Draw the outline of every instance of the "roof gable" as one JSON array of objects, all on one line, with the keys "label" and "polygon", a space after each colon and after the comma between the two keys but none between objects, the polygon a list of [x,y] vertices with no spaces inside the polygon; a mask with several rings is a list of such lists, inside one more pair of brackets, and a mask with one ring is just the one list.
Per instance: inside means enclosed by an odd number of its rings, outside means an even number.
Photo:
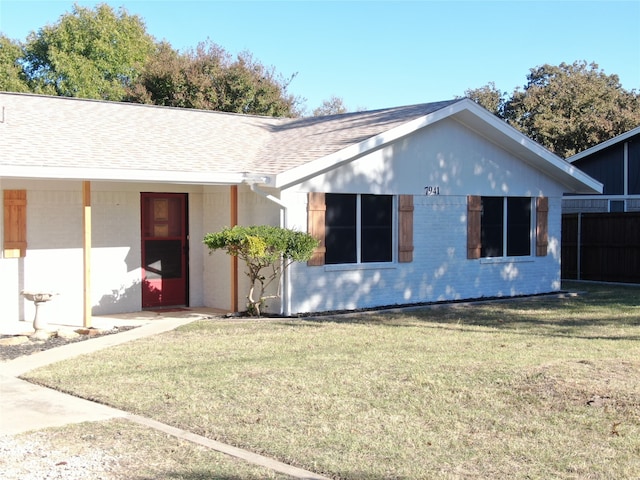
[{"label": "roof gable", "polygon": [[571,163],[591,155],[605,149],[620,143],[624,142],[633,137],[640,134],[640,126],[617,136],[592,147],[577,154],[567,158],[567,162]]},{"label": "roof gable", "polygon": [[555,179],[569,190],[578,193],[602,192],[602,185],[593,179],[515,129],[469,99],[457,100],[390,109],[379,112],[395,111],[390,113],[392,117],[401,116],[403,109],[407,109],[402,121],[383,123],[386,128],[380,129],[379,133],[363,138],[358,142],[355,136],[351,137],[352,142],[340,149],[323,156],[308,161],[282,172],[275,177],[274,186],[278,188],[285,188],[353,160],[428,126],[447,118],[453,119],[473,130],[489,141],[497,144],[534,168]]},{"label": "roof gable", "polygon": [[236,184],[249,181],[283,188],[348,162],[445,118],[454,118],[564,184],[571,191],[592,193],[601,189],[601,185],[468,99],[455,100],[320,117],[293,119],[251,116],[219,112],[24,94],[0,93],[0,104],[5,114],[0,127],[0,151],[11,153],[0,155],[0,176],[206,184]]}]

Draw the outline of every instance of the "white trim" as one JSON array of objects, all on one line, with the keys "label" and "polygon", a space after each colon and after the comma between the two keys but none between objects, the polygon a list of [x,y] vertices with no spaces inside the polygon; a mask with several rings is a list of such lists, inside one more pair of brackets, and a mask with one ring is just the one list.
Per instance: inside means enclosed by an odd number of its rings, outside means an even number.
[{"label": "white trim", "polygon": [[629,163],[628,165],[629,159],[629,142],[625,142],[623,145],[623,179],[624,183],[623,187],[624,195],[628,195],[629,191]]},{"label": "white trim", "polygon": [[[601,193],[603,188],[602,184],[532,140],[469,99],[463,99],[457,102],[369,138],[364,141],[276,175],[274,187],[283,189],[336,168],[345,163],[353,161],[360,157],[446,118],[458,117],[461,122],[497,144],[511,151],[523,160],[576,191],[593,192]],[[509,141],[505,143],[505,136]]]},{"label": "white trim", "polygon": [[412,133],[447,117],[460,110],[462,101],[453,104],[431,113],[408,122],[369,138],[361,142],[297,167],[291,169],[276,176],[275,187],[284,189],[307,178],[313,177],[351,161]]},{"label": "white trim", "polygon": [[617,200],[636,199],[640,199],[640,194],[626,195],[602,194],[600,195],[564,195],[561,200],[606,200],[610,199]]},{"label": "white trim", "polygon": [[633,136],[640,133],[640,126],[606,141],[601,143],[570,157],[566,159],[567,162],[572,163],[580,159],[602,150],[620,142],[624,141]]},{"label": "white trim", "polygon": [[353,271],[393,269],[398,269],[398,263],[380,262],[372,262],[370,263],[358,263],[336,264],[332,264],[324,265],[324,271],[328,272],[335,271]]},{"label": "white trim", "polygon": [[[0,178],[20,178],[43,179],[73,180],[110,181],[135,182],[169,183],[178,184],[217,185],[239,185],[246,181],[246,173],[219,174],[215,173],[156,170],[124,169],[106,169],[62,167],[18,166],[0,166]],[[260,178],[269,178],[264,176]]]},{"label": "white trim", "polygon": [[531,263],[535,261],[533,256],[508,256],[503,257],[482,257],[479,259],[479,263],[484,264],[491,264],[514,263]]}]

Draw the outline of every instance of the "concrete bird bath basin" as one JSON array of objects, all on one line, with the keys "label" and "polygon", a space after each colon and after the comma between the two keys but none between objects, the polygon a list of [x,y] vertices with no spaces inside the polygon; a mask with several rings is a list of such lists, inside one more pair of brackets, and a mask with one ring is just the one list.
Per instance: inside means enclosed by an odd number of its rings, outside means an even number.
[{"label": "concrete bird bath basin", "polygon": [[29,291],[25,290],[20,293],[28,300],[34,302],[35,308],[35,314],[33,322],[34,334],[35,338],[48,338],[50,334],[46,331],[47,325],[46,319],[42,312],[42,308],[43,304],[51,300],[56,294],[56,293],[40,291]]}]

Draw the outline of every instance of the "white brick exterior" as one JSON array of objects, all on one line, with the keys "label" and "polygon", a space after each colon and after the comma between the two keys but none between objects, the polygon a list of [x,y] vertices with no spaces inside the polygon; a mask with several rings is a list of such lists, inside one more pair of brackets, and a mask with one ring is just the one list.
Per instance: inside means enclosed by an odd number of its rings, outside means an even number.
[{"label": "white brick exterior", "polygon": [[[213,295],[206,291],[211,275],[205,275],[208,254],[202,242],[205,231],[205,222],[212,229],[229,223],[228,187],[217,187],[219,196],[225,196],[227,203],[221,209],[209,208],[205,213],[203,200],[216,194],[204,195],[202,187],[188,187],[94,182],[92,186],[91,205],[92,214],[91,293],[93,314],[97,315],[137,311],[141,310],[141,244],[140,193],[153,191],[188,194],[189,230],[189,305],[194,306],[206,306],[205,299],[222,308],[228,307],[229,259],[224,256],[220,263],[225,264],[223,277],[215,279],[213,291],[226,290],[227,295]],[[0,185],[4,189],[27,189],[27,220],[28,244],[27,255],[23,258],[0,258],[0,277],[3,287],[0,292],[0,300],[3,306],[3,322],[30,319],[34,313],[34,305],[20,296],[22,290],[40,289],[54,291],[59,294],[46,307],[51,320],[72,324],[82,324],[83,288],[82,212],[81,182],[72,182],[4,180]],[[222,271],[216,267],[210,271]]]},{"label": "white brick exterior", "polygon": [[[434,128],[406,138],[329,173],[309,180],[290,190],[285,197],[297,206],[290,210],[290,226],[303,229],[306,222],[306,191],[350,193],[414,194],[414,262],[368,265],[330,265],[320,266],[294,265],[291,274],[291,312],[306,312],[365,308],[379,306],[500,296],[509,296],[557,291],[560,287],[561,185],[557,184],[500,148],[454,122],[442,121]],[[546,257],[537,256],[467,260],[467,194],[498,196],[549,196],[549,249]],[[439,186],[440,195],[425,196],[424,186]]]},{"label": "white brick exterior", "polygon": [[[412,262],[359,265],[310,266],[295,263],[282,281],[283,301],[268,301],[268,311],[290,314],[459,299],[541,293],[560,288],[560,258],[561,198],[563,193],[599,193],[600,184],[519,133],[467,99],[316,118],[279,119],[40,96],[0,93],[5,120],[0,123],[0,190],[26,190],[27,253],[24,258],[0,258],[0,325],[33,318],[33,304],[20,297],[23,289],[47,289],[60,294],[47,305],[52,322],[82,324],[84,292],[82,182],[91,182],[92,239],[90,299],[94,315],[137,311],[142,308],[141,192],[182,193],[187,194],[189,247],[188,305],[229,309],[232,302],[231,259],[223,252],[210,253],[202,242],[204,235],[230,225],[231,185],[238,186],[238,223],[242,225],[269,224],[307,231],[307,192],[413,195],[414,254]],[[549,199],[548,256],[470,260],[466,258],[467,195],[545,197]],[[238,308],[243,311],[248,287],[243,264],[238,264]],[[439,195],[425,196],[426,186]],[[258,183],[258,190],[250,189],[248,182]]]}]

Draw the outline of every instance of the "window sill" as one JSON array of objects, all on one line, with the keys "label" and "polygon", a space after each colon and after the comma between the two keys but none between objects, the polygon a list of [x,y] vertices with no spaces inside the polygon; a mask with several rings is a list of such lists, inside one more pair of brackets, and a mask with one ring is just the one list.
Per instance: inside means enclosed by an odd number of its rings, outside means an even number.
[{"label": "window sill", "polygon": [[534,257],[530,256],[518,256],[514,257],[496,257],[480,258],[480,264],[492,264],[513,263],[529,263],[534,261]]},{"label": "window sill", "polygon": [[324,270],[328,272],[335,271],[357,271],[372,270],[393,269],[397,268],[396,264],[392,262],[386,262],[382,263],[365,263],[355,264],[357,263],[349,264],[339,264],[325,265]]}]

